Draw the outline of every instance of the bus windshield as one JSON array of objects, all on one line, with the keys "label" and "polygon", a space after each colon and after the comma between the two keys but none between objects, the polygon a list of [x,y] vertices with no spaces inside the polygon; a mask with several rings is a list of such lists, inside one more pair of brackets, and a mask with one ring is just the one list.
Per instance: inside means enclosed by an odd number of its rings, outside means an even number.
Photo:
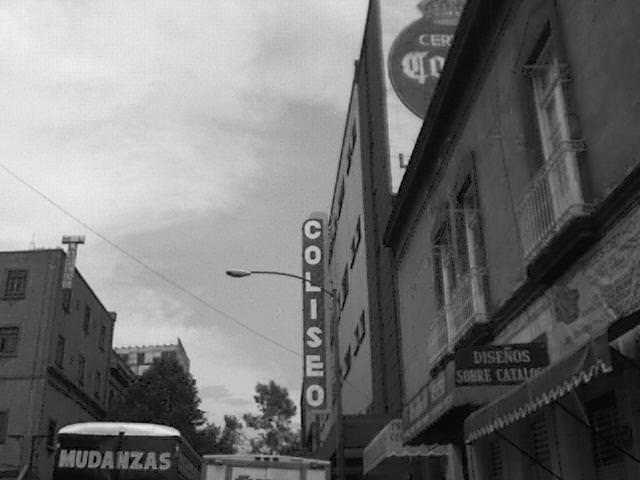
[{"label": "bus windshield", "polygon": [[53,480],[110,480],[200,480],[201,460],[175,429],[158,425],[117,423],[96,423],[76,424],[62,428],[58,433],[57,449],[55,459]]}]

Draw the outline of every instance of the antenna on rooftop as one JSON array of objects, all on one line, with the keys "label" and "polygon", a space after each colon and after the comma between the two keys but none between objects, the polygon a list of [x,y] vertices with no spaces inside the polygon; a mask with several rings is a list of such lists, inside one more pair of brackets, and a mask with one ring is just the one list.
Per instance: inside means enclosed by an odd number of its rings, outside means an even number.
[{"label": "antenna on rooftop", "polygon": [[85,236],[77,235],[72,236],[62,236],[62,243],[68,245],[67,256],[65,263],[62,284],[62,288],[69,289],[71,288],[74,275],[77,252],[77,245],[85,243]]}]

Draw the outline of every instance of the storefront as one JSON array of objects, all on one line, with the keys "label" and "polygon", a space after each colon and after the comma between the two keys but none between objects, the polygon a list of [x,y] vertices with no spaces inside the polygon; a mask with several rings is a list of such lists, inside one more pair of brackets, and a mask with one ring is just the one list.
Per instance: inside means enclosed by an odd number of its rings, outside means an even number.
[{"label": "storefront", "polygon": [[430,479],[437,480],[445,477],[447,466],[447,450],[439,445],[432,445],[406,446],[402,440],[402,419],[394,419],[387,424],[365,448],[363,456],[363,472],[368,480],[381,480],[392,479],[396,480],[411,479]]},{"label": "storefront", "polygon": [[616,342],[610,342],[607,332],[594,337],[581,347],[568,354],[535,377],[468,417],[465,423],[465,439],[469,461],[470,477],[475,480],[506,478],[538,479],[543,478],[570,479],[619,480],[640,478],[640,458],[638,440],[640,432],[640,368],[634,351],[638,336],[635,330]]}]

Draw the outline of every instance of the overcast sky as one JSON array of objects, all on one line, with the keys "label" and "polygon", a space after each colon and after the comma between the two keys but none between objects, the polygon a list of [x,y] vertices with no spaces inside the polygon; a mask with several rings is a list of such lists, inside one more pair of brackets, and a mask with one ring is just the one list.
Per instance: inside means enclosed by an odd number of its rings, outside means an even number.
[{"label": "overcast sky", "polygon": [[[360,50],[367,0],[123,0],[80,2],[72,0],[4,1],[0,5],[0,114],[0,164],[108,239],[213,306],[290,349],[301,352],[301,287],[295,280],[267,276],[235,280],[223,275],[226,268],[256,268],[300,272],[301,223],[312,210],[328,210],[355,60]],[[86,244],[79,247],[78,268],[108,309],[118,312],[114,342],[117,346],[184,342],[207,414],[218,423],[224,413],[238,414],[252,409],[254,384],[272,379],[288,388],[294,401],[299,401],[302,366],[300,357],[250,333],[138,265],[0,168],[1,250],[59,247],[62,234],[86,234]]]}]

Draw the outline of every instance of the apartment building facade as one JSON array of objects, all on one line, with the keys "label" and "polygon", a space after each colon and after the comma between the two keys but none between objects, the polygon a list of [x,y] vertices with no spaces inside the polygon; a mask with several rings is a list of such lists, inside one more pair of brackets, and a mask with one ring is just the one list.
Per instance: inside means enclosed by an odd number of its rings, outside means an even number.
[{"label": "apartment building facade", "polygon": [[6,478],[16,478],[22,474],[29,478],[47,479],[51,477],[53,462],[53,448],[57,428],[73,422],[99,420],[106,416],[112,338],[116,314],[108,311],[75,266],[75,253],[68,255],[60,249],[0,252],[0,379],[0,475]]},{"label": "apartment building facade", "polygon": [[[402,442],[444,455],[444,463],[429,478],[472,479],[547,478],[631,479],[639,477],[640,439],[638,350],[640,231],[640,137],[636,134],[640,123],[640,59],[636,51],[639,41],[640,5],[632,0],[610,2],[469,0],[399,191],[384,239],[394,252],[404,382],[402,428]],[[487,359],[516,358],[503,352],[543,350],[534,370],[509,370],[511,378]],[[460,369],[471,352],[478,370],[468,375]],[[418,478],[428,478],[425,472],[405,472]]]},{"label": "apartment building facade", "polygon": [[114,350],[126,364],[137,376],[141,375],[153,364],[154,360],[166,357],[174,358],[181,365],[185,372],[189,373],[190,365],[190,361],[182,343],[178,337],[176,343],[172,344],[148,345],[115,347]]}]

